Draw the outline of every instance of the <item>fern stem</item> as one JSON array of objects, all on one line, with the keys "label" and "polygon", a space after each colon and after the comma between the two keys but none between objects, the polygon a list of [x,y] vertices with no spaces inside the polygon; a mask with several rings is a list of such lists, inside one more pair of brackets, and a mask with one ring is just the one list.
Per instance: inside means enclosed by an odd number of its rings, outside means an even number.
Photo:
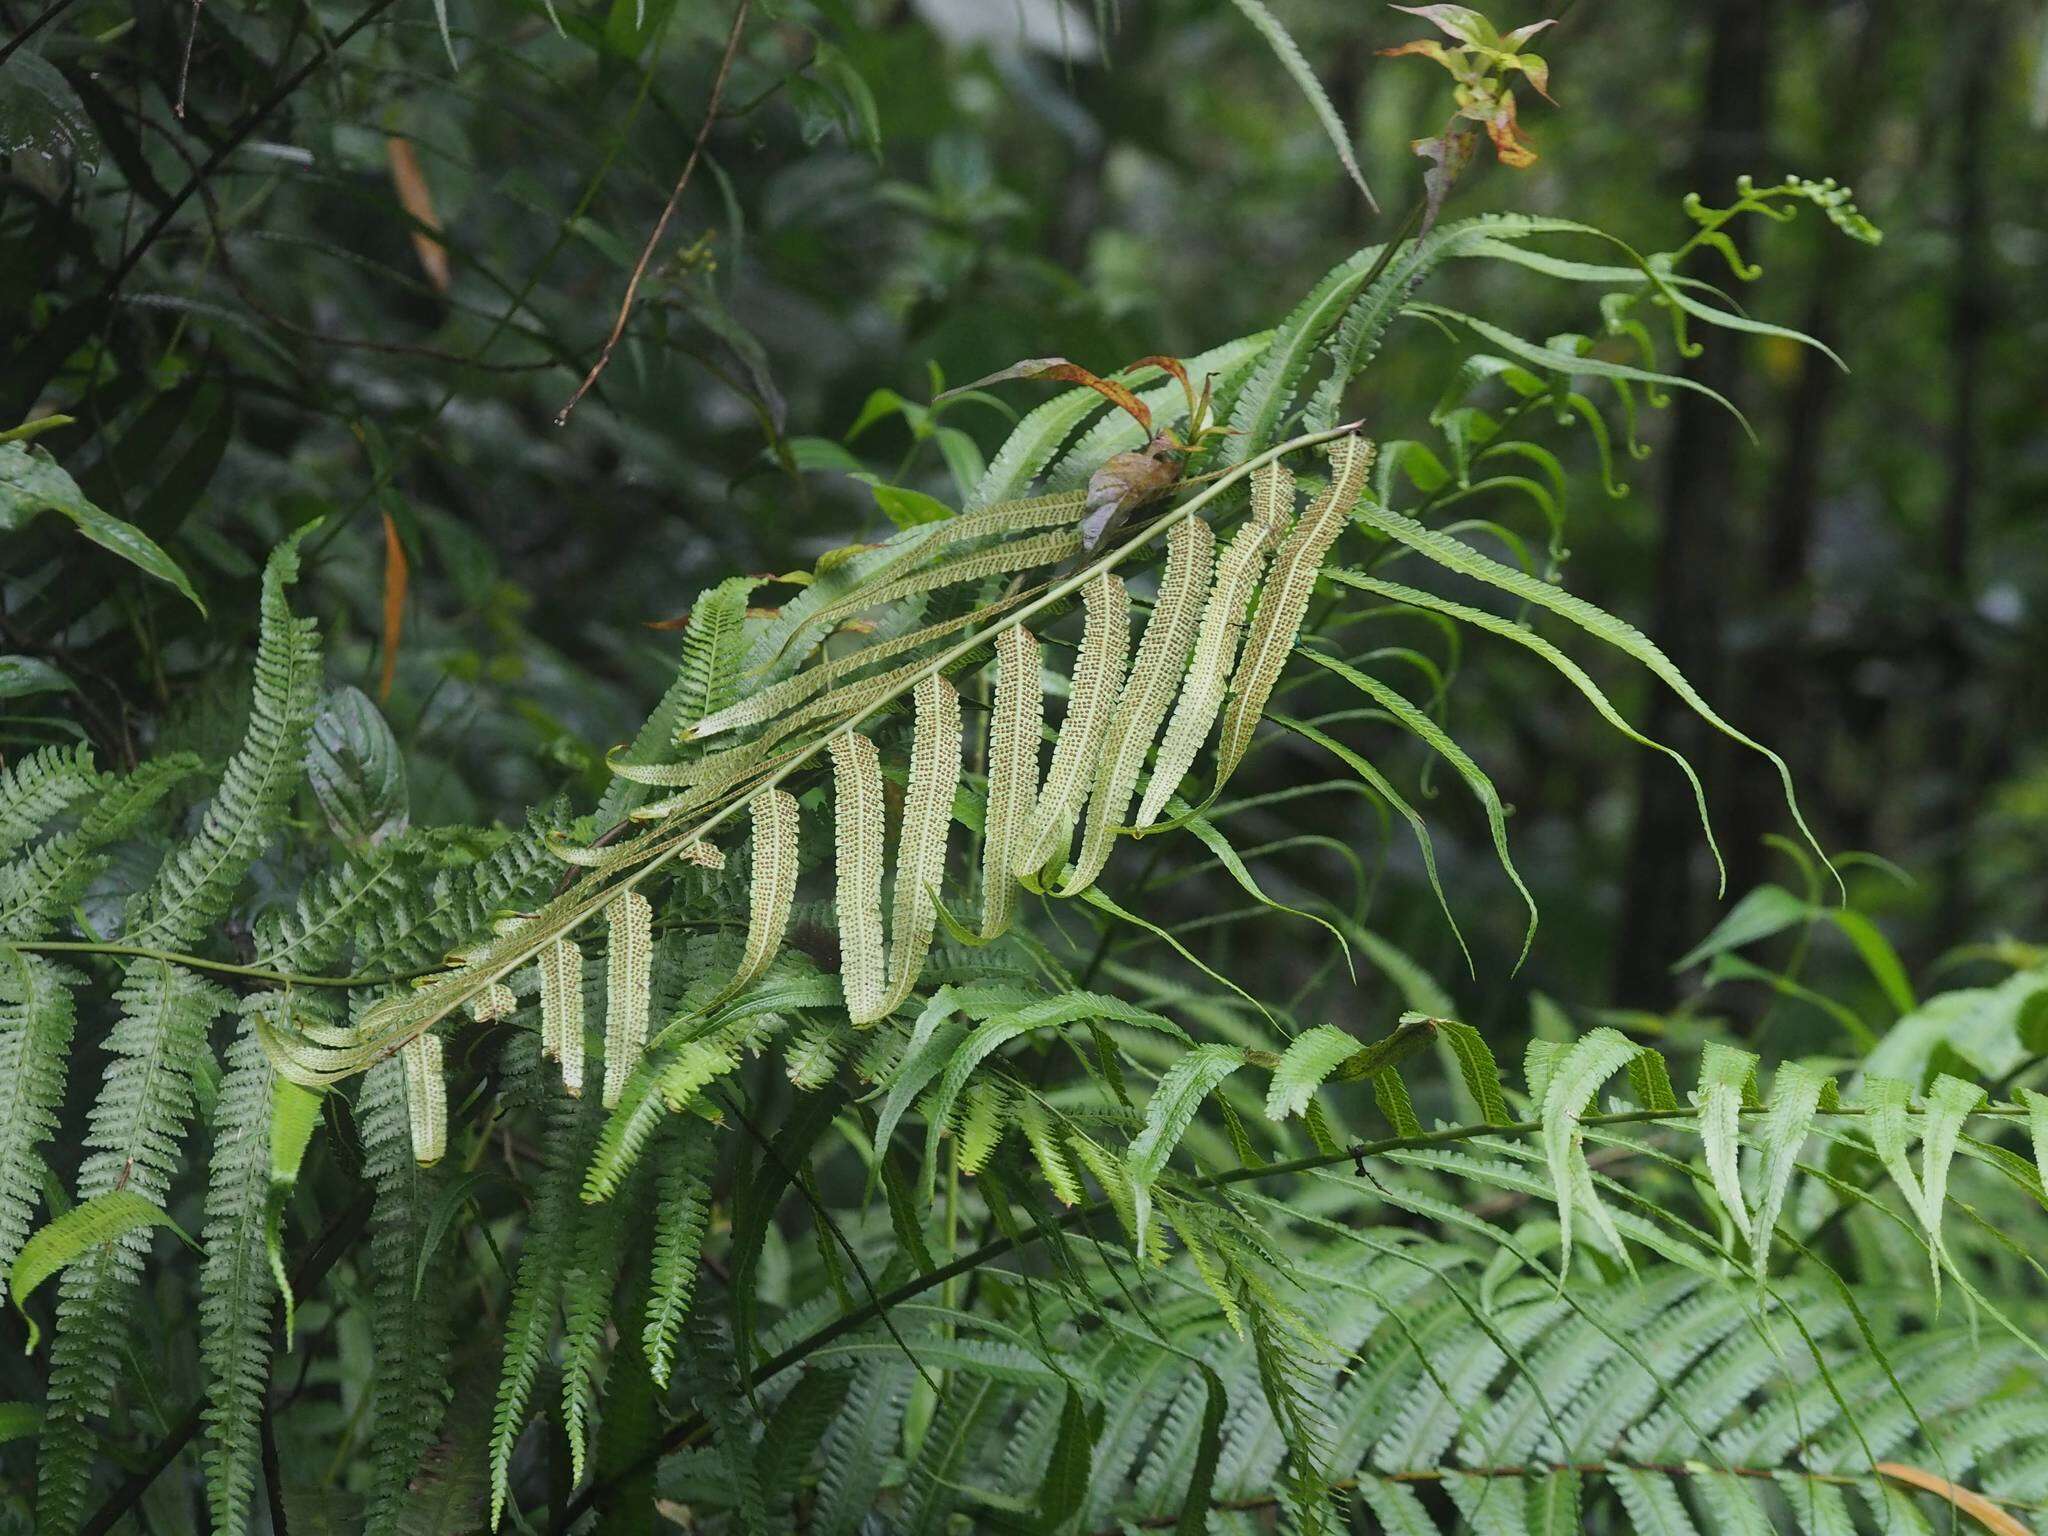
[{"label": "fern stem", "polygon": [[274,986],[365,987],[398,983],[437,973],[444,968],[437,966],[399,973],[334,976],[305,975],[206,959],[188,954],[146,947],[97,942],[71,941],[13,942],[10,947],[28,953],[80,953],[166,961],[186,968],[233,976]]}]

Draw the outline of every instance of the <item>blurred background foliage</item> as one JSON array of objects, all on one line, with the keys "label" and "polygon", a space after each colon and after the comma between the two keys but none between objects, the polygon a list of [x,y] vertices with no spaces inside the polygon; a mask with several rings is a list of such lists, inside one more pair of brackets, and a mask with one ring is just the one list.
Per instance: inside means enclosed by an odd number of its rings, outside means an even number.
[{"label": "blurred background foliage", "polygon": [[[316,516],[302,598],[331,636],[330,678],[378,701],[402,749],[414,824],[508,820],[565,787],[584,805],[669,678],[694,595],[732,571],[786,572],[891,526],[860,472],[952,502],[1009,422],[976,399],[925,408],[937,388],[1037,354],[1108,368],[1143,353],[1187,354],[1270,324],[1336,260],[1395,229],[1421,178],[1406,144],[1442,124],[1447,80],[1425,61],[1376,58],[1423,23],[1355,0],[1272,0],[1354,133],[1381,215],[1341,176],[1311,109],[1241,14],[1218,0],[781,0],[752,6],[699,167],[666,230],[613,363],[564,425],[556,418],[605,340],[639,251],[697,137],[733,11],[671,0],[444,0],[131,6],[118,0],[5,0],[0,81],[0,427],[58,412],[75,419],[36,437],[96,505],[146,531],[188,574],[202,608],[49,517],[11,516],[0,539],[1,752],[84,736],[111,766],[174,743],[219,756],[233,737],[263,552]],[[1474,165],[1450,206],[1569,214],[1652,251],[1684,239],[1683,193],[1727,203],[1737,174],[1839,176],[1887,236],[1879,249],[1844,242],[1818,217],[1742,231],[1765,276],[1744,301],[1833,345],[1854,372],[1775,339],[1718,338],[1696,366],[1747,413],[1759,440],[1688,395],[1650,416],[1611,496],[1584,430],[1550,434],[1568,472],[1565,583],[1656,636],[1726,715],[1787,755],[1822,841],[1889,859],[1850,866],[1851,891],[1918,970],[1968,940],[2039,939],[2047,871],[2048,439],[2048,25],[2038,4],[1582,0],[1542,42],[1558,104],[1522,103],[1540,159],[1526,172]],[[1428,808],[1479,966],[1468,979],[1409,846],[1348,797],[1281,800],[1247,817],[1245,845],[1334,832],[1366,861],[1372,927],[1451,983],[1470,1019],[1518,1026],[1530,1008],[1686,1007],[1792,1028],[1812,1005],[1736,975],[1669,968],[1721,914],[1684,783],[1653,758],[1617,756],[1560,679],[1512,646],[1464,656],[1448,724],[1499,783],[1545,924],[1529,965],[1511,975],[1523,917],[1470,806],[1445,793]],[[1704,736],[1616,668],[1623,707],[1700,762],[1739,894],[1769,880],[1803,895],[1769,768]],[[1381,438],[1425,437],[1460,351],[1414,321],[1401,326],[1355,410]],[[1593,329],[1583,293],[1469,262],[1437,295],[1535,336]],[[1788,926],[1757,952],[1882,1022],[1891,1004],[1836,925]],[[1320,951],[1232,954],[1227,924],[1204,934],[1207,956],[1270,996],[1328,963]],[[1338,853],[1295,843],[1258,865],[1276,896],[1349,889]],[[1502,492],[1470,506],[1540,544],[1548,532],[1529,500]],[[1186,881],[1172,897],[1187,921],[1236,900],[1225,882]]]}]

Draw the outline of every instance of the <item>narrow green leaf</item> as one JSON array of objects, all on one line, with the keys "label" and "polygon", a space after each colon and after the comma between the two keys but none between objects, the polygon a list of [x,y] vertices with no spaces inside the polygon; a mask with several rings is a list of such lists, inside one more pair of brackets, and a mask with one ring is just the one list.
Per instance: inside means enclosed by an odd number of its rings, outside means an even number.
[{"label": "narrow green leaf", "polygon": [[40,1284],[92,1249],[138,1229],[153,1226],[166,1226],[191,1248],[198,1246],[166,1212],[134,1190],[116,1189],[77,1204],[41,1228],[27,1240],[12,1267],[8,1284],[16,1307],[27,1323],[28,1337],[24,1353],[34,1353],[41,1334],[23,1303]]}]

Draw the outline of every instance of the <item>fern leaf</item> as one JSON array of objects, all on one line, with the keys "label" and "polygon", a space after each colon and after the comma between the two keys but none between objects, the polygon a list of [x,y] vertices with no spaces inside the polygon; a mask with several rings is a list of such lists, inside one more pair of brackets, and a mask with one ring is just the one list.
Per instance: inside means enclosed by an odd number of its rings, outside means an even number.
[{"label": "fern leaf", "polygon": [[75,802],[101,786],[89,746],[81,743],[68,747],[45,747],[29,753],[0,772],[0,857],[6,857],[41,834],[47,823]]},{"label": "fern leaf", "polygon": [[1123,683],[1129,654],[1129,604],[1124,584],[1114,573],[1104,572],[1083,587],[1085,615],[1083,637],[1074,668],[1067,712],[1060,727],[1052,761],[1040,789],[1014,872],[1019,879],[1032,880],[1056,859],[1063,862],[1075,822],[1090,790]]},{"label": "fern leaf", "polygon": [[656,1387],[666,1387],[674,1367],[676,1347],[694,1296],[700,1254],[709,1222],[711,1181],[718,1146],[704,1121],[683,1121],[668,1135],[656,1181],[651,1271],[642,1343]]},{"label": "fern leaf", "polygon": [[1022,858],[1022,846],[1033,818],[1039,778],[1040,742],[1043,730],[1043,680],[1039,642],[1020,625],[1006,628],[996,640],[997,677],[989,733],[989,781],[983,830],[981,942],[990,942],[1007,930],[1013,918],[1017,888],[1015,871]]},{"label": "fern leaf", "polygon": [[841,981],[850,1017],[858,1020],[879,1018],[887,1011],[880,1007],[886,995],[886,958],[882,926],[881,887],[884,852],[883,808],[879,759],[873,740],[854,731],[833,737],[829,750],[833,765],[837,916],[841,954]]},{"label": "fern leaf", "polygon": [[1018,1122],[1040,1173],[1058,1201],[1069,1208],[1077,1204],[1085,1197],[1080,1181],[1054,1123],[1036,1097],[1027,1096],[1018,1105]]},{"label": "fern leaf", "polygon": [[1771,1099],[1761,1136],[1762,1151],[1761,1192],[1751,1231],[1754,1272],[1761,1281],[1766,1271],[1770,1244],[1799,1155],[1809,1136],[1816,1110],[1832,1080],[1802,1065],[1789,1062],[1780,1066],[1774,1076]]},{"label": "fern leaf", "polygon": [[899,832],[889,956],[890,984],[875,1013],[855,1012],[849,1016],[857,1026],[891,1014],[906,1000],[918,980],[935,931],[937,895],[944,877],[947,838],[962,767],[962,725],[958,693],[944,677],[934,674],[920,681],[915,692],[915,728],[909,777]]},{"label": "fern leaf", "polygon": [[1929,1243],[1934,1295],[1938,1305],[1940,1294],[1940,1270],[1948,1258],[1942,1236],[1942,1224],[1949,1171],[1963,1123],[1986,1100],[1984,1089],[1948,1074],[1940,1074],[1928,1090],[1922,1133],[1921,1206],[1919,1215]]},{"label": "fern leaf", "polygon": [[1267,1094],[1266,1114],[1276,1122],[1305,1112],[1317,1089],[1338,1067],[1365,1049],[1357,1038],[1336,1025],[1324,1024],[1303,1032],[1291,1042],[1274,1070]]},{"label": "fern leaf", "polygon": [[1786,763],[1776,753],[1749,737],[1719,716],[1667,656],[1639,630],[1597,607],[1538,578],[1494,560],[1444,532],[1427,527],[1385,507],[1366,501],[1358,515],[1364,523],[1400,542],[1445,569],[1466,575],[1567,619],[1588,634],[1630,655],[1673,691],[1698,716],[1717,731],[1766,758],[1777,772],[1790,811],[1808,845],[1827,863],[1826,856],[1803,819]]},{"label": "fern leaf", "polygon": [[198,769],[198,759],[190,754],[176,753],[144,763],[131,775],[105,782],[73,830],[44,842],[0,871],[0,937],[27,938],[44,931],[49,920],[72,907],[104,863],[98,851],[130,833],[171,788]]},{"label": "fern leaf", "polygon": [[580,1106],[571,1100],[552,1100],[548,1106],[543,1165],[504,1324],[504,1353],[490,1445],[492,1530],[499,1527],[508,1497],[512,1455],[521,1434],[554,1327],[562,1271],[575,1225],[575,1192],[587,1144],[579,1132]]},{"label": "fern leaf", "polygon": [[1353,150],[1351,136],[1294,39],[1261,0],[1233,0],[1237,8],[1260,33],[1310,105],[1344,168],[1374,213],[1379,208],[1366,183]]},{"label": "fern leaf", "polygon": [[1620,1237],[1595,1193],[1584,1160],[1579,1116],[1591,1105],[1601,1086],[1640,1048],[1616,1030],[1602,1026],[1582,1037],[1555,1063],[1539,1095],[1532,1078],[1531,1094],[1540,1098],[1542,1127],[1540,1140],[1558,1210],[1561,1248],[1560,1285],[1569,1271],[1574,1210],[1582,1208],[1618,1254],[1625,1254]]},{"label": "fern leaf", "polygon": [[741,960],[735,974],[707,1008],[715,1008],[746,990],[758,981],[780,951],[793,907],[799,864],[799,808],[795,798],[777,788],[755,797],[749,803],[752,827],[749,921]]},{"label": "fern leaf", "polygon": [[1248,1059],[1243,1047],[1204,1043],[1179,1057],[1162,1077],[1147,1105],[1144,1127],[1130,1145],[1127,1158],[1136,1204],[1137,1248],[1145,1250],[1152,1189],[1204,1100]]},{"label": "fern leaf", "polygon": [[[746,649],[745,624],[748,600],[760,581],[759,576],[733,576],[700,593],[692,604],[676,676],[622,758],[625,763],[638,764],[661,762],[684,727],[724,708],[738,688]],[[644,789],[634,780],[619,777],[608,787],[599,812],[600,820],[613,821],[628,813],[644,799]]]},{"label": "fern leaf", "polygon": [[1114,838],[1129,807],[1145,759],[1166,716],[1180,692],[1197,629],[1214,556],[1214,537],[1205,521],[1193,516],[1178,523],[1169,536],[1167,557],[1151,619],[1145,629],[1102,747],[1079,853],[1056,893],[1071,897],[1095,881],[1108,859]]},{"label": "fern leaf", "polygon": [[1451,765],[1483,808],[1497,860],[1520,896],[1529,916],[1518,965],[1526,958],[1533,943],[1538,921],[1537,907],[1509,852],[1506,831],[1506,811],[1490,778],[1436,722],[1392,687],[1336,658],[1308,650],[1309,660],[1347,681],[1378,703],[1391,717]]},{"label": "fern leaf", "polygon": [[827,690],[841,679],[908,651],[921,651],[948,636],[983,625],[1023,600],[1016,595],[943,621],[874,641],[844,655],[821,661],[785,679],[758,690],[688,727],[687,736],[692,741],[781,719],[824,692],[827,696],[805,712],[814,718],[857,711],[873,678],[838,693],[835,703]]},{"label": "fern leaf", "polygon": [[1340,438],[1329,445],[1331,481],[1281,541],[1250,623],[1221,722],[1213,793],[1221,790],[1249,747],[1251,737],[1296,640],[1324,560],[1364,491],[1374,455],[1373,445],[1359,436]]},{"label": "fern leaf", "polygon": [[2028,1087],[2019,1091],[2027,1110],[2031,1141],[2035,1159],[2044,1187],[2048,1189],[2048,1095]]},{"label": "fern leaf", "polygon": [[300,531],[272,552],[263,577],[250,718],[245,738],[226,766],[216,795],[204,812],[199,831],[170,855],[140,902],[124,938],[136,946],[177,948],[194,942],[226,913],[244,876],[268,842],[300,780],[306,740],[317,702],[321,665],[315,624],[292,615],[285,592],[298,576]]},{"label": "fern leaf", "polygon": [[[542,1060],[566,1060],[567,1041],[572,1037],[580,1043],[584,1033],[583,954],[576,944],[564,937],[544,947],[537,958],[540,1000]],[[580,1062],[581,1050],[579,1044],[576,1052]]]},{"label": "fern leaf", "polygon": [[230,1048],[214,1114],[214,1143],[208,1179],[200,1309],[203,1354],[209,1378],[206,1461],[208,1509],[214,1530],[242,1530],[253,1491],[259,1451],[258,1433],[269,1376],[273,1284],[267,1258],[270,1217],[271,1107],[276,1075],[252,1024],[247,1023]]},{"label": "fern leaf", "polygon": [[[133,964],[114,999],[120,1015],[105,1041],[111,1058],[90,1118],[77,1188],[80,1201],[125,1188],[160,1206],[165,1202],[193,1105],[193,1073],[202,1053],[208,1026],[232,1001],[225,992],[184,969],[158,960]],[[147,1245],[146,1233],[131,1233],[82,1257],[67,1270],[61,1291],[40,1450],[37,1528],[67,1536],[80,1523],[98,1450],[94,1422],[107,1412],[126,1341],[132,1298]]]},{"label": "fern leaf", "polygon": [[366,1536],[397,1536],[405,1521],[422,1461],[437,1439],[450,1393],[449,1249],[431,1247],[428,1232],[441,1183],[438,1171],[417,1161],[412,1126],[420,1111],[412,1102],[414,1067],[393,1057],[365,1073],[357,1109],[363,1137],[364,1173],[376,1192],[371,1216],[370,1319],[374,1358],[372,1423],[367,1436],[374,1471],[365,1527]]},{"label": "fern leaf", "polygon": [[447,1134],[447,1098],[441,1041],[438,1036],[427,1032],[408,1042],[399,1053],[405,1069],[405,1093],[409,1134],[415,1160],[424,1167],[438,1163],[445,1154]]},{"label": "fern leaf", "polygon": [[1510,1120],[1503,1094],[1498,1066],[1482,1035],[1469,1024],[1445,1019],[1436,1022],[1437,1034],[1449,1044],[1458,1064],[1463,1081],[1483,1120],[1490,1125],[1507,1125]]},{"label": "fern leaf", "polygon": [[652,962],[652,907],[637,891],[626,890],[607,906],[608,965],[603,1107],[614,1107],[625,1082],[643,1052],[648,1032]]},{"label": "fern leaf", "polygon": [[1747,1240],[1754,1237],[1740,1178],[1739,1163],[1740,1115],[1746,1092],[1752,1090],[1758,1056],[1711,1040],[1706,1045],[1701,1058],[1698,1124],[1711,1181],[1738,1233]]},{"label": "fern leaf", "polygon": [[1253,472],[1250,491],[1251,513],[1216,561],[1183,687],[1159,745],[1154,771],[1133,824],[1140,828],[1151,826],[1194,763],[1226,699],[1247,611],[1265,565],[1266,553],[1293,517],[1293,477],[1285,464],[1277,460]]},{"label": "fern leaf", "polygon": [[27,1238],[48,1170],[40,1149],[56,1130],[67,1075],[75,1015],[73,989],[85,981],[78,973],[0,944],[0,1300],[5,1298],[5,1277]]},{"label": "fern leaf", "polygon": [[631,1196],[580,1206],[562,1276],[563,1318],[561,1360],[562,1426],[571,1451],[572,1483],[583,1482],[598,1391],[599,1369],[613,1295],[623,1255],[626,1211],[639,1201]]},{"label": "fern leaf", "polygon": [[1577,663],[1551,643],[1524,625],[1477,608],[1445,599],[1419,589],[1383,580],[1362,572],[1338,568],[1325,573],[1334,581],[1414,607],[1438,613],[1516,642],[1543,659],[1569,681],[1587,699],[1606,722],[1630,741],[1669,757],[1683,773],[1692,789],[1705,838],[1725,881],[1725,870],[1712,828],[1703,786],[1684,754],[1637,731],[1613,705],[1605,693]]}]

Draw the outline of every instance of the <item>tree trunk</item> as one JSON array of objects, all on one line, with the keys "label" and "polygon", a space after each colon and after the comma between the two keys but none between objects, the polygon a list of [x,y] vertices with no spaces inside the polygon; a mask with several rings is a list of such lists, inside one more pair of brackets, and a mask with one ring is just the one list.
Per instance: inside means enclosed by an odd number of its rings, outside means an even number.
[{"label": "tree trunk", "polygon": [[[1658,644],[1711,700],[1725,697],[1724,598],[1738,565],[1735,466],[1746,445],[1739,426],[1721,406],[1690,390],[1675,399],[1663,522],[1655,558],[1651,631]],[[1657,1007],[1672,995],[1668,966],[1700,932],[1701,890],[1694,876],[1702,843],[1690,790],[1668,763],[1647,758],[1639,771],[1633,836],[1624,881],[1615,969],[1615,995],[1630,1006]],[[1702,120],[1689,175],[1691,187],[1710,201],[1731,196],[1734,177],[1764,164],[1769,52],[1769,0],[1725,0],[1714,8]],[[1646,732],[1686,753],[1705,778],[1710,795],[1728,780],[1720,741],[1665,690],[1656,691],[1648,713]],[[1743,355],[1726,337],[1716,337],[1687,371],[1702,384],[1728,395],[1738,379]],[[1724,846],[1732,884],[1756,864],[1743,850]]]}]

